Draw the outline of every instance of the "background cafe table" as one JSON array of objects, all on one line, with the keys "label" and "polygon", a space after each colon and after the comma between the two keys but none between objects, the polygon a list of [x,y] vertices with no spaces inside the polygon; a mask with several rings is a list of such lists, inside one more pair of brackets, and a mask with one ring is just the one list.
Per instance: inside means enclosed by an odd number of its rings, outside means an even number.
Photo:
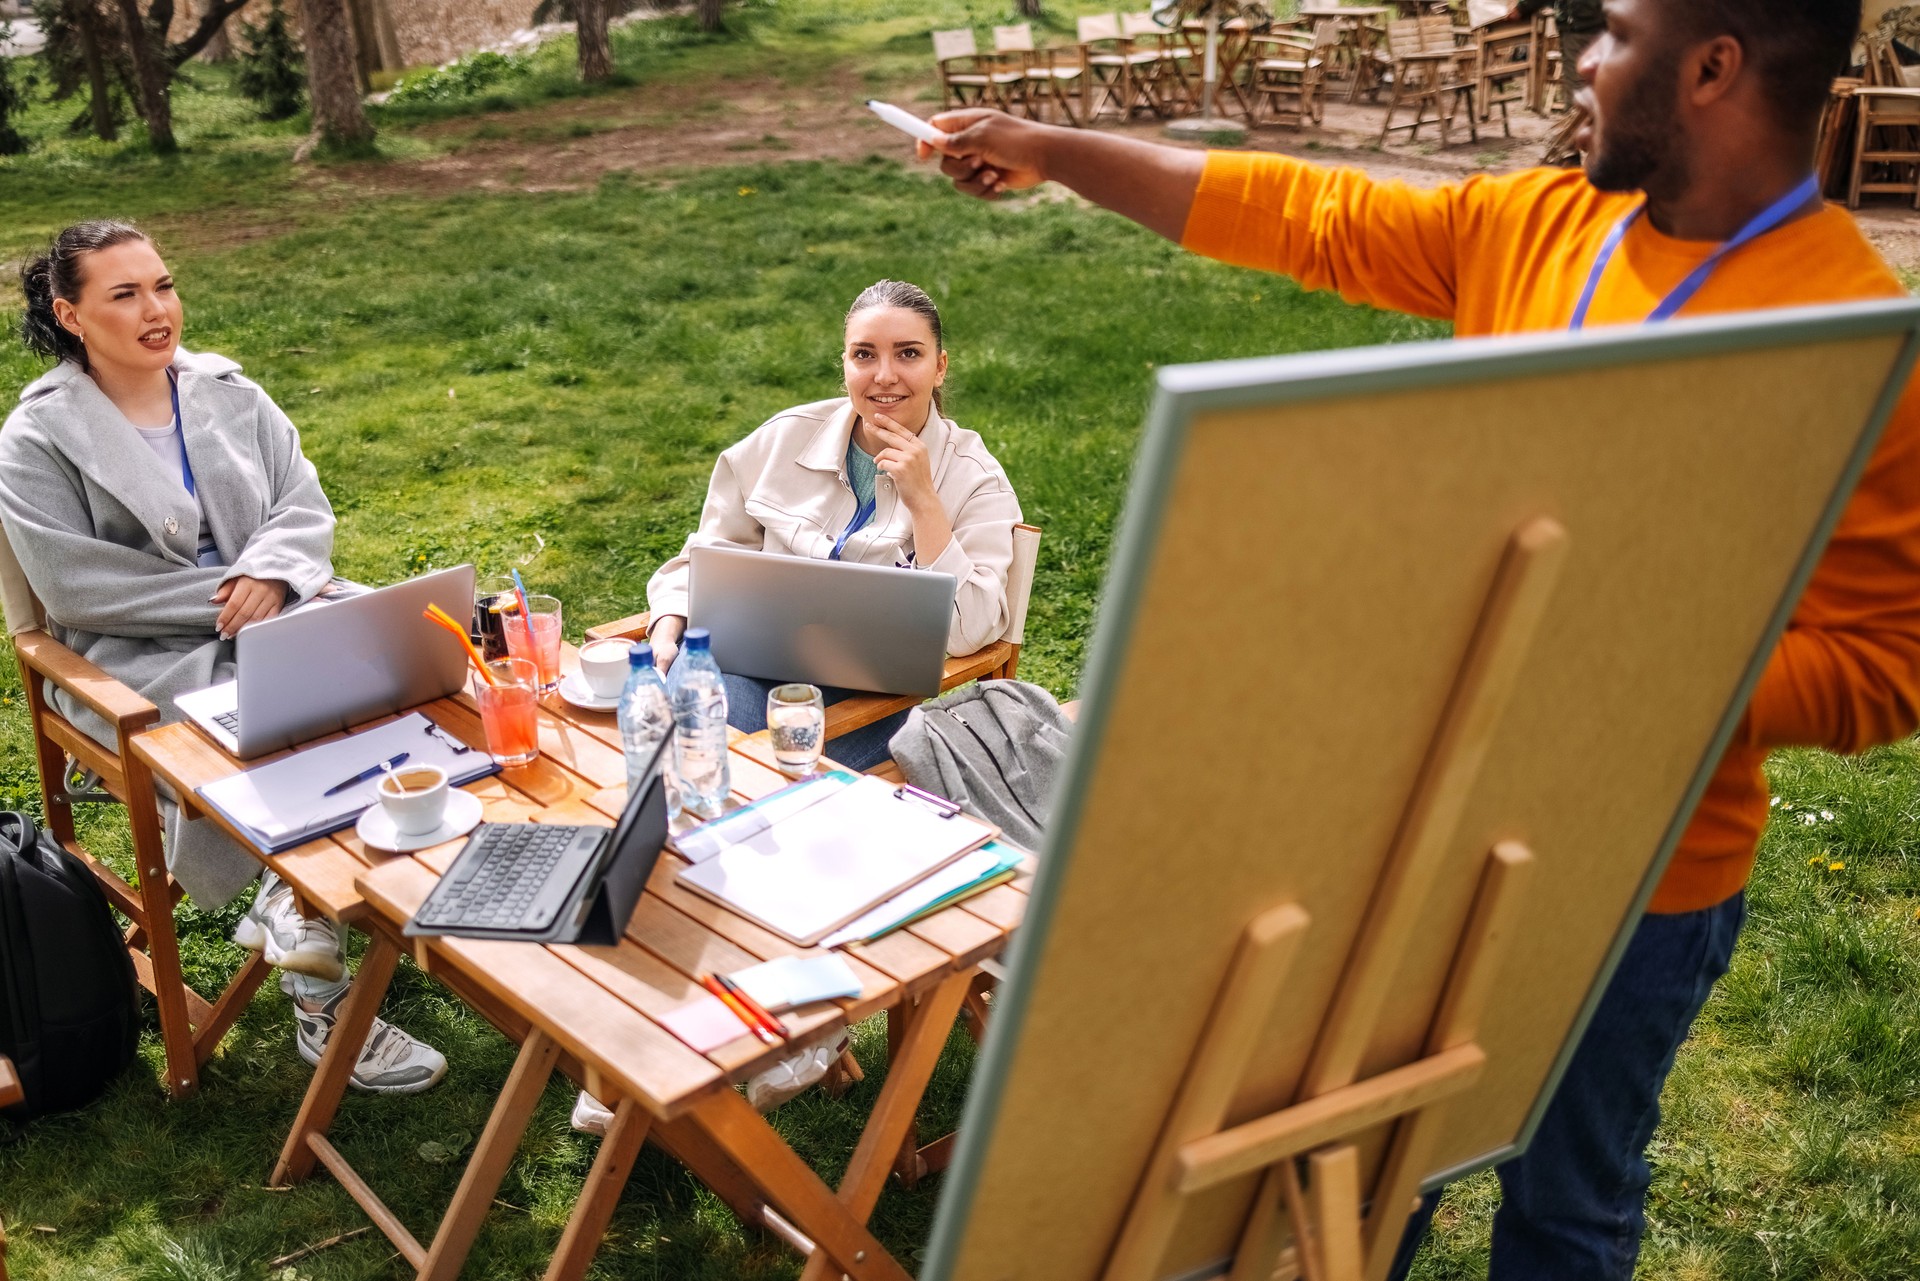
[{"label": "background cafe table", "polygon": [[[701,994],[696,977],[803,950],[676,884],[678,857],[663,855],[620,946],[601,948],[402,938],[400,929],[459,851],[459,841],[404,857],[369,850],[349,830],[263,860],[293,885],[304,906],[367,931],[372,942],[270,1181],[285,1186],[325,1164],[422,1277],[458,1276],[552,1069],[557,1068],[615,1109],[612,1123],[546,1275],[552,1281],[584,1275],[643,1142],[650,1138],[689,1168],[748,1222],[764,1226],[812,1257],[805,1276],[901,1281],[908,1276],[865,1226],[890,1171],[914,1156],[914,1114],[946,1038],[982,962],[1000,953],[1025,906],[1024,877],[885,938],[844,952],[863,984],[860,996],[785,1018],[797,1041],[810,1041],[882,1011],[889,1013],[889,1073],[838,1190],[829,1189],[733,1087],[789,1051],[745,1036],[702,1056],[658,1025],[658,1017]],[[432,1242],[421,1245],[326,1137],[358,1052],[402,952],[410,948],[423,968],[522,1048]],[[609,822],[624,802],[624,764],[612,715],[575,710],[553,698],[541,712],[539,760],[472,785],[491,821]],[[191,806],[193,789],[242,767],[190,725],[175,723],[136,739],[135,751]],[[763,739],[736,737],[731,765],[735,797],[748,801],[784,785]],[[465,694],[418,708],[469,745],[484,744],[478,714]]]}]

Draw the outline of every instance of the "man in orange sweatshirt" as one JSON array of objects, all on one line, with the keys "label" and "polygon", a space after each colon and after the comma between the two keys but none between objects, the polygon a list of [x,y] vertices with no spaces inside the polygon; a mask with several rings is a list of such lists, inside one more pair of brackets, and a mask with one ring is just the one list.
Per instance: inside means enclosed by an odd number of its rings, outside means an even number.
[{"label": "man in orange sweatshirt", "polygon": [[[1843,210],[1826,206],[1810,176],[1819,115],[1860,27],[1860,0],[1605,0],[1606,30],[1581,59],[1584,171],[1536,170],[1420,191],[1271,154],[1190,151],[1092,132],[1044,127],[993,112],[957,111],[933,119],[948,134],[941,167],[961,191],[988,198],[1053,179],[1199,253],[1339,291],[1347,299],[1449,320],[1461,336],[1656,322],[1670,316],[1899,296],[1904,290]],[[1920,392],[1911,386],[1897,408],[1608,989],[1528,1153],[1499,1167],[1504,1199],[1495,1224],[1491,1275],[1497,1280],[1631,1277],[1643,1229],[1647,1146],[1657,1122],[1659,1093],[1681,1042],[1730,959],[1768,802],[1762,764],[1771,747],[1806,744],[1849,753],[1910,735],[1920,720]],[[1433,1200],[1412,1226],[1397,1271],[1405,1272]]]}]

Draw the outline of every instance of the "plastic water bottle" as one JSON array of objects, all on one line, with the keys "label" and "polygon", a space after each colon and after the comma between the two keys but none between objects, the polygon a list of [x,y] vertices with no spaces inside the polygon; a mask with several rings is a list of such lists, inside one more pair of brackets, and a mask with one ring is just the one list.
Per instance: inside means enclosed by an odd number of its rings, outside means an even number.
[{"label": "plastic water bottle", "polygon": [[684,634],[681,651],[666,684],[674,718],[676,771],[682,790],[681,803],[686,810],[703,818],[718,817],[730,789],[726,692],[723,676],[711,653],[709,631],[695,627]]},{"label": "plastic water bottle", "polygon": [[[626,764],[629,795],[635,795],[642,782],[642,774],[653,760],[657,747],[674,732],[674,720],[665,684],[656,669],[651,645],[643,642],[632,645],[629,651],[630,670],[618,705],[618,723]],[[671,751],[662,762],[663,772],[671,773],[672,762]]]}]

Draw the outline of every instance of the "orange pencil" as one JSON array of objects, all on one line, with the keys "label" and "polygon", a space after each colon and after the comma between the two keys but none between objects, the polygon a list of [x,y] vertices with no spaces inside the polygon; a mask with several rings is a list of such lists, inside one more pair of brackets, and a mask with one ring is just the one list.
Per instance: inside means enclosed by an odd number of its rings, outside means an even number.
[{"label": "orange pencil", "polygon": [[779,1043],[779,1039],[755,1020],[746,1008],[710,974],[699,981],[714,997],[718,999],[764,1043],[771,1045]]},{"label": "orange pencil", "polygon": [[756,1001],[742,986],[725,975],[716,973],[713,977],[748,1010],[759,1024],[783,1039],[790,1035],[785,1025]]}]

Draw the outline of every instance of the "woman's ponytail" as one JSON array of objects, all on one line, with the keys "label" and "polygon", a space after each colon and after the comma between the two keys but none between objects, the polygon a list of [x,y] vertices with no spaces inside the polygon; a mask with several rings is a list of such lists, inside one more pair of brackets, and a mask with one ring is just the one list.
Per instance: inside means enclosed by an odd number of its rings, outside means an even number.
[{"label": "woman's ponytail", "polygon": [[60,231],[46,252],[31,258],[22,269],[20,278],[26,306],[21,323],[21,337],[28,350],[51,360],[72,360],[85,369],[90,369],[84,343],[60,323],[54,309],[55,298],[77,299],[83,280],[82,261],[93,252],[133,240],[151,240],[144,232],[129,223],[111,220],[96,220],[77,224]]}]

